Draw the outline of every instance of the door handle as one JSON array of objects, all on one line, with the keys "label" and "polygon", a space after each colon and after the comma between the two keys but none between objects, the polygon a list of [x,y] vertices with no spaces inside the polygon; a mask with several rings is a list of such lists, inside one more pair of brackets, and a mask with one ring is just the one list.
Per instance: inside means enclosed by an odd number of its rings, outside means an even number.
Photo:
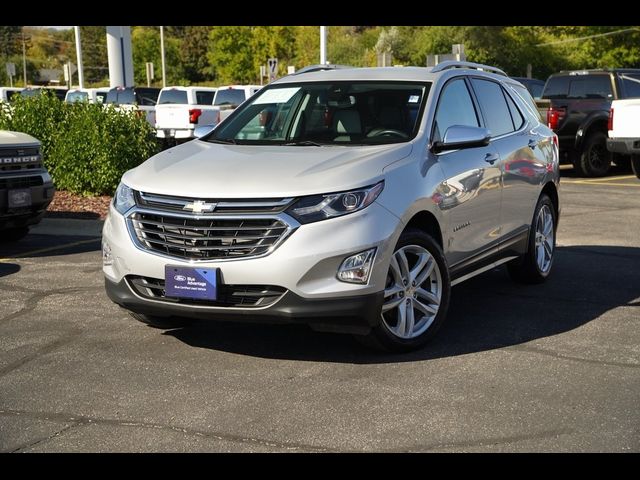
[{"label": "door handle", "polygon": [[538,146],[539,141],[534,139],[530,139],[528,143],[528,147],[534,150],[536,146]]},{"label": "door handle", "polygon": [[499,160],[499,155],[495,153],[487,153],[485,157],[484,161],[492,165],[498,160]]}]

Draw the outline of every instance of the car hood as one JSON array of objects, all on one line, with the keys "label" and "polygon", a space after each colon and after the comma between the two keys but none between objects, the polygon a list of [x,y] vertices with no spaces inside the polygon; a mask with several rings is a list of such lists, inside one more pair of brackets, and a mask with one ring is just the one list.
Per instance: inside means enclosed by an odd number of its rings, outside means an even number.
[{"label": "car hood", "polygon": [[258,146],[214,144],[196,140],[165,151],[151,158],[123,176],[123,182],[134,189],[150,193],[207,198],[266,198],[289,197],[346,190],[366,186],[380,178],[384,167],[409,155],[412,149],[412,143],[351,147],[343,146]]},{"label": "car hood", "polygon": [[39,140],[25,133],[12,131],[0,130],[0,146],[21,146],[19,145],[30,146],[35,144],[40,145]]}]

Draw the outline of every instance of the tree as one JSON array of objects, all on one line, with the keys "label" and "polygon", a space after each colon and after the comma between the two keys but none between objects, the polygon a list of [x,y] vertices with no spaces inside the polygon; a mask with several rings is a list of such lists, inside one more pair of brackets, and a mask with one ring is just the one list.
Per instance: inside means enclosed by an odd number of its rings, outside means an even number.
[{"label": "tree", "polygon": [[207,52],[211,27],[205,26],[187,26],[184,31],[184,34],[181,41],[182,61],[184,70],[184,76],[191,82],[200,82],[214,79],[213,72],[207,56]]},{"label": "tree", "polygon": [[216,26],[210,31],[207,57],[215,73],[217,83],[232,83],[236,82],[247,83],[255,82],[259,74],[254,68],[252,47],[252,27],[246,26]]},{"label": "tree", "polygon": [[0,57],[6,58],[21,52],[21,36],[22,26],[0,26]]},{"label": "tree", "polygon": [[[132,49],[134,68],[134,82],[138,85],[147,85],[146,68],[146,63],[151,61],[154,65],[155,80],[152,83],[156,85],[161,85],[161,63],[160,36],[158,27],[136,26],[132,28]],[[165,36],[165,50],[166,80],[168,85],[185,83],[180,52],[180,39]]]}]

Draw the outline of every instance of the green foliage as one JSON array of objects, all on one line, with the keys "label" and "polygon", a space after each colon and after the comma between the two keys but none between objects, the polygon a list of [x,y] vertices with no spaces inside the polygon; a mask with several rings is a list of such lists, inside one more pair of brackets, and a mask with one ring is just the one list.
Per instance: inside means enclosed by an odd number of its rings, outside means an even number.
[{"label": "green foliage", "polygon": [[210,64],[216,76],[217,83],[221,84],[238,82],[247,83],[253,83],[260,73],[254,71],[251,45],[252,27],[246,26],[215,26],[209,34],[209,46],[207,56]]},{"label": "green foliage", "polygon": [[[146,68],[146,62],[153,62],[155,80],[151,83],[154,85],[161,85],[162,76],[161,61],[160,35],[158,27],[137,26],[132,28],[132,51],[134,67],[134,80],[136,85],[147,85]],[[179,84],[184,75],[182,65],[180,47],[181,41],[177,38],[165,36],[165,59],[167,82],[168,85],[174,85]]]},{"label": "green foliage", "polygon": [[35,97],[19,98],[8,107],[0,111],[0,128],[28,133],[42,142],[44,163],[51,174],[58,189],[86,195],[113,194],[123,173],[138,165],[158,151],[158,147],[153,130],[143,116],[139,116],[135,111],[119,111],[111,106],[104,108],[100,104],[78,103],[69,104],[58,101],[54,95],[48,93]]},{"label": "green foliage", "polygon": [[211,27],[205,26],[186,26],[184,32],[181,42],[182,61],[185,78],[189,79],[189,82],[200,82],[213,80],[214,76],[211,66],[207,57],[207,51]]}]

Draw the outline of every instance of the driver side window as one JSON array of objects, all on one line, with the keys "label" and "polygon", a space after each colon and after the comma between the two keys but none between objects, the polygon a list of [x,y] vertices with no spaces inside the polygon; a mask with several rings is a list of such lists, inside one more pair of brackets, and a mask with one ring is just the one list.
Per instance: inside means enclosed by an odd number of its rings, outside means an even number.
[{"label": "driver side window", "polygon": [[446,84],[440,96],[435,117],[435,126],[432,141],[442,141],[445,134],[448,128],[454,125],[471,126],[478,127],[480,126],[474,105],[464,79],[460,78]]}]

